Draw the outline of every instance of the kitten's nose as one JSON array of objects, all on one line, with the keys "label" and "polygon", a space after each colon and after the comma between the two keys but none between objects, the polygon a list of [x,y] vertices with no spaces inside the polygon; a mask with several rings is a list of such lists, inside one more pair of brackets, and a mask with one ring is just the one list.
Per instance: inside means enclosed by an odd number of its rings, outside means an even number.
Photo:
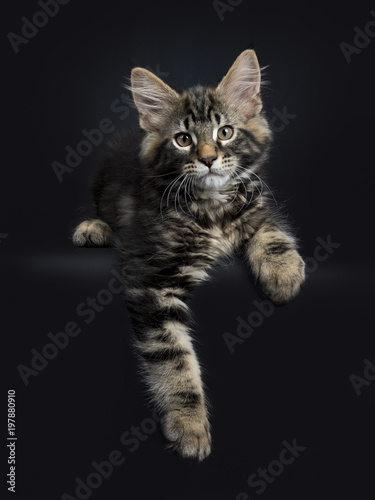
[{"label": "kitten's nose", "polygon": [[203,163],[210,169],[213,163],[217,158],[217,155],[207,155],[200,158],[199,157],[199,161]]}]

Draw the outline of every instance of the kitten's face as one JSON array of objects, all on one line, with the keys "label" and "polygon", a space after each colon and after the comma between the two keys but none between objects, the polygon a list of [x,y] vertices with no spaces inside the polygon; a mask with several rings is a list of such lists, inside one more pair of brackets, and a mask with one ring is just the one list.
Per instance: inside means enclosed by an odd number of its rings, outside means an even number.
[{"label": "kitten's face", "polygon": [[249,164],[249,159],[256,156],[256,149],[250,138],[250,132],[245,123],[229,109],[214,89],[205,89],[201,87],[196,87],[184,93],[176,107],[170,115],[175,118],[170,120],[162,130],[159,138],[169,153],[170,165],[178,165],[179,172],[194,180],[194,185],[198,186],[203,189],[219,189],[232,180],[235,173],[241,172],[241,168]]},{"label": "kitten's face", "polygon": [[262,151],[262,143],[268,143],[270,138],[270,130],[266,121],[259,113],[262,107],[259,94],[260,82],[260,72],[254,51],[246,51],[239,56],[230,70],[217,87],[204,88],[200,86],[184,91],[177,92],[146,70],[135,68],[132,73],[132,91],[139,113],[141,127],[147,132],[142,147],[142,155],[153,163],[159,175],[165,175],[168,171],[186,180],[192,179],[194,185],[205,190],[217,190],[231,184],[233,179],[246,175],[246,170],[250,165],[256,167],[255,163]]}]

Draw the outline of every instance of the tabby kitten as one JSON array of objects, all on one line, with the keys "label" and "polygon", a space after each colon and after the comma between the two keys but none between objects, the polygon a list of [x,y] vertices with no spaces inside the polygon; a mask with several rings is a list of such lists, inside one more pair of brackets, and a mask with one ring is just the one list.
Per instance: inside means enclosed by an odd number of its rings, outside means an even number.
[{"label": "tabby kitten", "polygon": [[135,341],[152,401],[160,413],[162,430],[171,447],[183,456],[202,460],[211,452],[210,430],[200,368],[189,332],[189,309],[187,303],[194,287],[207,278],[209,269],[221,258],[241,249],[255,277],[271,300],[277,303],[289,301],[297,294],[305,278],[304,263],[296,248],[296,240],[272,204],[271,194],[261,176],[271,143],[271,130],[262,108],[259,65],[254,50],[245,50],[236,60],[226,75],[216,87],[196,86],[187,90],[174,90],[148,70],[137,67],[131,73],[131,90],[139,115],[140,130],[136,133],[127,132],[117,136],[110,145],[108,156],[97,173],[92,188],[97,218],[85,220],[74,230],[73,241],[76,246],[116,246],[119,250],[123,277],[126,283],[126,299],[135,334]]}]

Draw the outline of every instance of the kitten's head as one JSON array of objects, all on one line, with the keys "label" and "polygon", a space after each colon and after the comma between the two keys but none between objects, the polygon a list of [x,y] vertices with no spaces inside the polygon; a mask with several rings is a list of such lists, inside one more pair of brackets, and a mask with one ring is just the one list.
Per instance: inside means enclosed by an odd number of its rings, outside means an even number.
[{"label": "kitten's head", "polygon": [[260,93],[261,78],[259,65],[254,50],[245,50],[236,60],[226,75],[216,87],[207,87],[197,86],[184,91],[174,90],[148,70],[141,68],[133,68],[131,76],[131,87],[134,101],[138,110],[140,125],[145,132],[142,148],[143,159],[148,161],[160,175],[170,172],[176,175],[185,175],[193,180],[195,185],[203,189],[219,189],[230,182],[237,176],[246,176],[246,170],[251,167],[254,172],[266,153],[271,139],[271,130],[263,114]]}]

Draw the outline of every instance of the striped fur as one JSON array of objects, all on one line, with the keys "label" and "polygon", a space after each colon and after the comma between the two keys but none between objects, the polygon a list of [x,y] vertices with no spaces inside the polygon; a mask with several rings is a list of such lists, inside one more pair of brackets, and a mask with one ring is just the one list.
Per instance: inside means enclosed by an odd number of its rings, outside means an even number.
[{"label": "striped fur", "polygon": [[[118,246],[126,291],[126,299],[135,334],[135,343],[151,400],[162,414],[161,426],[170,446],[183,456],[202,460],[210,453],[211,443],[206,402],[199,363],[195,354],[190,332],[188,300],[193,289],[208,277],[210,268],[221,259],[230,256],[235,250],[242,249],[255,277],[272,300],[285,303],[296,295],[304,278],[304,263],[297,251],[295,239],[273,206],[271,194],[265,182],[263,169],[271,143],[271,131],[262,108],[260,96],[260,72],[254,51],[244,51],[217,87],[196,86],[185,91],[173,90],[147,70],[136,68],[132,74],[132,92],[139,112],[141,129],[135,133],[127,132],[117,135],[112,142],[106,159],[96,175],[92,186],[97,219],[82,222],[76,229],[73,240],[76,245],[109,244]],[[229,140],[219,140],[219,130],[225,126],[234,131]],[[181,133],[189,145],[181,148],[175,139]]]}]

